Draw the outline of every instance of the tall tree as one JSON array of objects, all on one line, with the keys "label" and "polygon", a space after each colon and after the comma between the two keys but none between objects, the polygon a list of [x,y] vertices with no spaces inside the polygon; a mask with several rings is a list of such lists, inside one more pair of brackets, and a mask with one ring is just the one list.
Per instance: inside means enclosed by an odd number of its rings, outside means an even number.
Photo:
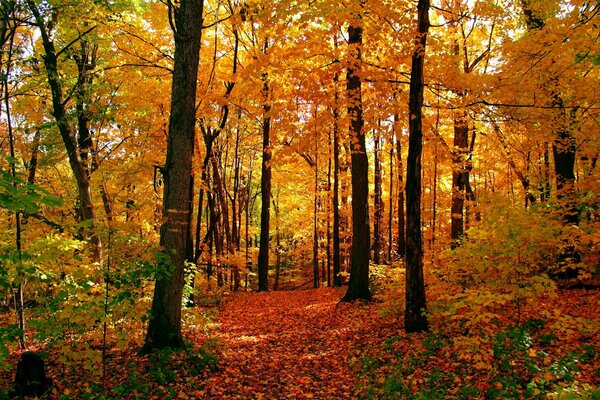
[{"label": "tall tree", "polygon": [[428,322],[425,314],[426,302],[423,271],[423,248],[421,226],[421,162],[423,142],[422,121],[422,114],[424,83],[424,60],[426,52],[427,33],[430,25],[428,13],[430,6],[430,0],[419,0],[417,7],[418,12],[417,33],[412,59],[409,100],[409,142],[407,164],[406,187],[406,207],[407,211],[406,242],[406,293],[405,326],[406,332],[420,332],[428,329]]},{"label": "tall tree", "polygon": [[[91,242],[93,259],[98,263],[102,263],[102,242],[96,227],[96,216],[90,188],[90,180],[87,168],[81,156],[80,147],[74,130],[68,116],[67,103],[70,96],[65,97],[65,91],[59,68],[59,56],[69,51],[69,47],[78,41],[95,29],[94,25],[83,32],[69,44],[57,51],[54,40],[54,33],[60,12],[52,6],[46,7],[37,4],[32,0],[27,0],[27,5],[33,16],[35,25],[39,30],[44,52],[43,59],[48,83],[50,87],[52,99],[52,113],[67,152],[69,163],[77,184],[81,221],[83,228],[84,238]],[[73,89],[77,92],[84,83],[78,79]]]},{"label": "tall tree", "polygon": [[[270,222],[271,177],[271,157],[270,134],[271,118],[270,114],[271,108],[269,97],[270,93],[267,74],[263,73],[263,88],[262,89],[263,101],[263,109],[262,132],[263,138],[262,145],[261,188],[261,199],[262,203],[261,214],[260,239],[258,261],[258,291],[268,291],[269,250]],[[265,39],[264,48],[265,53],[268,46],[268,41]]]},{"label": "tall tree", "polygon": [[149,324],[142,353],[146,353],[153,349],[181,347],[183,343],[181,331],[181,312],[184,281],[184,263],[190,251],[191,222],[193,192],[192,165],[194,155],[196,94],[198,67],[199,63],[204,0],[181,0],[177,9],[173,9],[174,5],[169,2],[169,14],[174,16],[174,28],[175,48],[166,162],[162,170],[164,179],[163,207],[162,212],[164,221],[160,231],[160,242],[166,257],[159,265],[150,316]]},{"label": "tall tree", "polygon": [[[563,218],[566,223],[577,224],[579,219],[578,212],[574,203],[575,187],[575,159],[577,147],[577,141],[572,131],[576,123],[576,115],[579,107],[567,109],[560,89],[559,78],[562,71],[550,71],[550,76],[545,77],[546,81],[543,88],[552,112],[550,123],[553,135],[552,148],[553,153],[557,195],[558,199],[563,201]],[[527,28],[530,33],[538,33],[545,27],[546,22],[538,4],[530,0],[522,0],[522,6]]]},{"label": "tall tree", "polygon": [[347,86],[348,114],[350,118],[350,126],[349,137],[351,141],[351,169],[352,191],[352,244],[349,286],[342,301],[351,301],[359,299],[370,300],[372,296],[369,285],[370,235],[368,200],[369,195],[368,186],[368,175],[369,169],[364,128],[360,71],[362,58],[361,50],[363,30],[362,15],[362,1],[357,4],[361,11],[354,11],[354,17],[348,28],[349,64],[347,68]]}]

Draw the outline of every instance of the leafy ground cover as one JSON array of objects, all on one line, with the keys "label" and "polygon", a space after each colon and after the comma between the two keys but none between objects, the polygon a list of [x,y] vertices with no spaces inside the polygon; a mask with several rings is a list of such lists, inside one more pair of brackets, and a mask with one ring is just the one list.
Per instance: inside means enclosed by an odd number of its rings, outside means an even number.
[{"label": "leafy ground cover", "polygon": [[[465,331],[457,324],[432,318],[432,331],[427,334],[405,335],[402,330],[401,312],[394,308],[394,298],[385,297],[365,305],[339,303],[343,290],[324,288],[320,289],[261,293],[238,293],[224,296],[210,324],[190,324],[187,329],[188,348],[182,352],[164,351],[140,358],[135,347],[110,351],[106,367],[106,380],[101,379],[101,364],[96,363],[93,370],[83,368],[83,361],[66,363],[60,361],[57,354],[46,354],[49,373],[55,385],[49,397],[55,399],[117,398],[230,399],[365,399],[574,398],[600,398],[600,338],[598,333],[600,294],[597,290],[563,290],[554,297],[540,298],[535,306],[520,309],[520,320],[515,322],[516,309],[504,308],[505,318],[496,318],[486,329]],[[6,389],[12,378],[11,371],[2,374],[2,389]],[[432,305],[437,300],[433,290]]]}]

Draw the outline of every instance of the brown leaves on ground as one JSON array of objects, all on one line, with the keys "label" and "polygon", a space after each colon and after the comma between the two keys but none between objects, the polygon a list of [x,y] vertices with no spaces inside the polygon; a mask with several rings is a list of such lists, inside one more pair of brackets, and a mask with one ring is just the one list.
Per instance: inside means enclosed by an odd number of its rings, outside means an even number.
[{"label": "brown leaves on ground", "polygon": [[394,318],[380,316],[377,312],[378,304],[363,306],[359,303],[350,304],[338,303],[344,292],[334,289],[320,289],[290,292],[241,293],[230,296],[219,315],[220,328],[217,334],[218,341],[224,346],[217,373],[207,373],[203,388],[197,394],[203,398],[226,399],[298,399],[307,398],[328,399],[355,398],[356,372],[352,368],[365,348],[382,342],[382,337],[397,334]]}]

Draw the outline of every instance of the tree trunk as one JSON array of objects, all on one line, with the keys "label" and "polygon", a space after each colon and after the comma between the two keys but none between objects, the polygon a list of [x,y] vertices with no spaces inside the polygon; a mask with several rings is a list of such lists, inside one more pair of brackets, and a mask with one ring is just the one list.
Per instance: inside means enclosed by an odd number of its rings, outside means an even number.
[{"label": "tree trunk", "polygon": [[393,160],[394,156],[394,147],[393,136],[390,142],[389,159],[389,200],[388,207],[389,205],[388,222],[388,243],[387,262],[390,263],[393,261],[393,228],[394,206],[394,164]]},{"label": "tree trunk", "polygon": [[275,276],[273,286],[273,291],[277,291],[279,288],[280,273],[281,265],[281,254],[280,231],[279,208],[279,190],[277,190],[277,194],[276,199],[273,199],[273,205],[275,214],[276,228],[276,263]]},{"label": "tree trunk", "polygon": [[397,169],[398,183],[398,232],[397,253],[399,258],[405,258],[406,252],[405,211],[405,185],[403,175],[402,146],[402,135],[401,131],[396,129],[398,122],[398,114],[394,114],[394,130],[396,134],[396,144],[397,150],[396,150],[398,165]]},{"label": "tree trunk", "polygon": [[339,195],[340,183],[339,179],[340,163],[339,122],[339,110],[338,77],[337,72],[334,75],[334,96],[333,117],[334,121],[333,130],[333,159],[334,163],[333,170],[333,287],[340,287],[342,283],[340,274],[341,270],[340,228],[340,202]]},{"label": "tree trunk", "polygon": [[163,222],[160,232],[160,240],[166,259],[159,264],[148,328],[142,353],[167,347],[178,348],[183,345],[181,330],[181,313],[184,278],[184,263],[189,250],[191,232],[190,219],[193,207],[192,203],[191,184],[194,152],[196,91],[202,27],[203,0],[181,0],[176,22],[174,67],[172,82],[171,107],[166,162],[164,167]]},{"label": "tree trunk", "polygon": [[[318,166],[319,168],[318,159],[318,131],[315,123],[315,134],[314,145],[315,155],[313,167],[314,169],[314,187],[313,210],[313,287],[318,289],[320,280],[319,269],[319,264],[318,253],[319,241],[318,218],[318,197],[319,193],[318,180]],[[317,118],[317,108],[315,108],[315,121]]]},{"label": "tree trunk", "polygon": [[418,35],[416,39],[416,47],[413,53],[410,84],[409,105],[409,146],[407,164],[406,193],[407,220],[406,239],[406,294],[405,329],[407,333],[424,331],[428,329],[428,322],[425,314],[426,304],[423,270],[423,249],[421,227],[421,161],[423,141],[422,134],[422,115],[424,80],[424,59],[426,48],[427,33],[430,25],[428,14],[430,4],[429,0],[418,0]]},{"label": "tree trunk", "polygon": [[381,227],[382,223],[383,206],[382,193],[382,172],[380,156],[381,158],[381,143],[380,132],[377,130],[374,134],[374,211],[373,256],[373,262],[378,265],[381,264],[382,236],[382,231]]},{"label": "tree trunk", "polygon": [[451,248],[454,249],[460,245],[464,232],[464,207],[468,174],[467,157],[468,159],[468,137],[469,129],[466,117],[466,113],[462,112],[454,117],[454,138],[452,156],[453,154],[452,189],[451,218]]},{"label": "tree trunk", "polygon": [[351,156],[352,206],[353,229],[349,286],[342,301],[365,300],[370,300],[372,296],[369,285],[370,235],[368,200],[369,195],[368,178],[369,168],[365,137],[363,130],[364,123],[363,116],[360,72],[361,68],[361,50],[363,29],[361,22],[361,15],[357,13],[356,18],[358,23],[352,24],[348,27],[348,43],[351,60],[347,70],[347,84],[348,114],[350,118],[350,136],[352,149]]},{"label": "tree trunk", "polygon": [[[269,88],[266,73],[263,76],[263,86],[262,91],[264,104],[263,105],[263,121],[262,125],[263,141],[262,145],[261,190],[261,198],[262,202],[261,213],[260,239],[258,261],[258,291],[268,291],[269,250],[270,222],[271,175],[271,164],[270,131],[271,118],[270,116],[271,106],[269,102]],[[265,41],[265,51],[267,46]]]}]

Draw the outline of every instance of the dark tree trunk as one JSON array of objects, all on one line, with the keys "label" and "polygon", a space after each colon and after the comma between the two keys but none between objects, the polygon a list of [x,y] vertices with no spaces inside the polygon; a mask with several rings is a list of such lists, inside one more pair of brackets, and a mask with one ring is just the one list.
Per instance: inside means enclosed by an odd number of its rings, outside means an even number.
[{"label": "dark tree trunk", "polygon": [[183,345],[181,330],[181,312],[184,281],[184,263],[189,252],[191,231],[190,218],[193,209],[191,189],[196,115],[195,114],[197,79],[202,28],[203,0],[181,0],[176,21],[174,68],[172,82],[171,107],[166,162],[164,167],[163,222],[160,232],[160,243],[168,260],[160,263],[157,275],[148,329],[142,353],[167,347],[178,348]]},{"label": "dark tree trunk", "polygon": [[422,115],[424,80],[424,62],[427,34],[430,25],[428,14],[430,4],[429,0],[418,0],[418,35],[416,39],[416,46],[412,58],[409,101],[409,146],[407,164],[406,193],[407,220],[406,239],[406,294],[405,329],[407,333],[424,331],[428,329],[428,322],[425,314],[426,304],[423,270],[423,249],[421,227],[421,162],[423,141],[422,134]]},{"label": "dark tree trunk", "polygon": [[[327,218],[326,225],[326,261],[327,266],[326,273],[326,277],[327,287],[331,287],[331,269],[332,265],[331,244],[332,240],[331,223],[331,216],[330,207],[332,203],[331,193],[332,183],[332,165],[331,152],[332,142],[331,131],[329,131],[328,138],[328,160],[327,183],[327,195],[326,220]],[[325,281],[325,277],[323,280]]]},{"label": "dark tree trunk", "polygon": [[[360,73],[361,67],[361,51],[363,26],[350,25],[348,29],[348,43],[351,56],[351,62],[347,69],[347,82],[348,114],[350,118],[350,130],[349,134],[352,148],[351,155],[352,201],[352,208],[353,228],[349,285],[346,294],[341,301],[351,301],[359,299],[370,300],[372,296],[369,285],[370,235],[368,200],[369,195],[368,178],[369,167],[364,130]],[[357,19],[360,24],[360,15],[356,15]]]},{"label": "dark tree trunk", "polygon": [[261,198],[262,202],[261,213],[260,239],[258,261],[258,291],[268,291],[269,250],[270,222],[271,175],[271,164],[270,131],[271,118],[270,116],[271,106],[269,102],[269,88],[266,74],[263,77],[263,121],[262,125],[263,141],[262,146],[261,189]]},{"label": "dark tree trunk", "polygon": [[387,262],[390,263],[393,261],[393,229],[394,207],[394,164],[393,160],[394,154],[394,149],[393,136],[390,142],[389,159],[389,200],[388,207],[389,205],[388,222],[388,243]]},{"label": "dark tree trunk", "polygon": [[281,244],[280,231],[279,208],[279,191],[278,189],[276,199],[273,199],[273,205],[275,214],[276,228],[276,263],[275,276],[273,286],[273,291],[277,291],[279,289],[279,285],[281,265]]},{"label": "dark tree trunk", "polygon": [[380,156],[381,158],[381,142],[380,133],[378,130],[374,135],[374,206],[373,253],[373,262],[378,265],[381,264],[382,236],[382,228],[381,230],[383,211],[382,186],[382,172]]},{"label": "dark tree trunk", "polygon": [[564,108],[563,100],[558,93],[558,89],[554,89],[553,94],[553,106],[558,109],[557,123],[560,127],[552,144],[555,169],[557,198],[562,202],[563,216],[564,221],[569,224],[578,224],[579,218],[577,207],[575,203],[575,176],[574,169],[576,153],[576,138],[572,135],[569,121],[575,118],[570,116]]},{"label": "dark tree trunk", "polygon": [[[315,137],[314,141],[315,147],[315,155],[313,167],[314,167],[314,187],[313,210],[313,287],[318,289],[320,280],[319,271],[319,264],[318,253],[319,241],[318,218],[318,197],[319,193],[318,176],[318,131],[315,124]],[[317,111],[315,108],[315,121],[317,117]]]},{"label": "dark tree trunk", "polygon": [[453,158],[452,187],[451,220],[451,248],[454,249],[460,245],[464,232],[464,206],[466,194],[467,181],[469,177],[468,168],[468,138],[469,128],[466,119],[466,113],[460,113],[460,115],[456,115],[454,119],[454,137]]},{"label": "dark tree trunk", "polygon": [[340,287],[342,283],[340,274],[341,270],[340,230],[340,204],[339,193],[340,185],[339,178],[340,164],[339,121],[339,111],[338,76],[336,72],[334,76],[334,98],[333,117],[334,121],[333,130],[333,158],[334,162],[333,171],[333,287]]},{"label": "dark tree trunk", "polygon": [[405,204],[405,185],[403,175],[402,146],[402,135],[401,131],[396,129],[398,121],[398,114],[394,114],[394,129],[396,133],[396,144],[397,150],[396,150],[398,165],[397,169],[398,181],[398,232],[397,253],[400,258],[405,258],[406,251]]},{"label": "dark tree trunk", "polygon": [[90,128],[91,114],[89,107],[90,87],[93,82],[93,77],[90,73],[96,67],[97,49],[97,45],[92,45],[85,40],[81,40],[79,52],[74,54],[73,58],[75,59],[78,70],[78,84],[75,92],[76,96],[77,125],[78,131],[77,138],[80,156],[88,177],[89,177],[91,172],[90,163],[90,154],[93,150],[93,141]]}]

